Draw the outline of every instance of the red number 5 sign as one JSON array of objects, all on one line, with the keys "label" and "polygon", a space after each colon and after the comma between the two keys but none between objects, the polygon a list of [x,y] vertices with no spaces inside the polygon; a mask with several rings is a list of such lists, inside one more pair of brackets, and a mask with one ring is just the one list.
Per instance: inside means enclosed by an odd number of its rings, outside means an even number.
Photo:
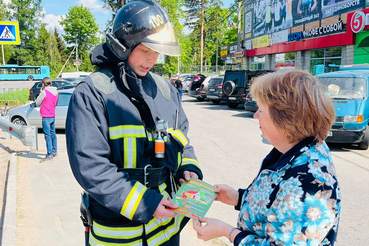
[{"label": "red number 5 sign", "polygon": [[351,21],[351,28],[354,33],[356,33],[360,32],[364,29],[366,24],[365,21],[365,13],[361,11],[356,11],[353,15]]}]

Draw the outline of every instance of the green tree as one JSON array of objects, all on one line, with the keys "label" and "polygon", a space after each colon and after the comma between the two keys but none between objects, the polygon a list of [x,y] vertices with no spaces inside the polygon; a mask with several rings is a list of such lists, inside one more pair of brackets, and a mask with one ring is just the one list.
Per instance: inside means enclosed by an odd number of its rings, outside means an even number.
[{"label": "green tree", "polygon": [[166,56],[165,60],[164,71],[167,75],[168,74],[170,78],[172,74],[178,72],[178,66],[179,58],[183,67],[183,61],[188,61],[188,54],[187,50],[186,41],[187,37],[183,34],[183,30],[184,26],[180,23],[180,19],[184,18],[184,13],[182,9],[182,0],[163,0],[159,2],[164,9],[165,9],[173,25],[176,39],[180,46],[181,54],[180,58],[174,57]]},{"label": "green tree", "polygon": [[[78,60],[82,55],[82,61],[84,62],[87,60],[86,57],[89,52],[100,42],[97,36],[99,28],[95,21],[95,17],[91,14],[90,10],[86,7],[76,5],[70,8],[68,13],[60,22],[64,29],[65,33],[62,35],[67,44],[72,45],[77,45],[78,51]],[[87,64],[83,64],[83,66],[90,66]]]},{"label": "green tree", "polygon": [[10,59],[11,61],[20,65],[28,64],[32,64],[34,60],[34,56],[35,46],[37,45],[36,34],[38,29],[40,25],[40,19],[43,17],[41,4],[41,0],[12,0],[9,4],[8,8],[12,10],[8,12],[6,17],[11,21],[18,21],[19,24],[20,38],[21,45],[16,47],[12,46],[11,49],[12,55]]},{"label": "green tree", "polygon": [[120,8],[126,4],[127,0],[103,0],[101,1],[105,3],[104,6],[104,8],[111,10],[112,16],[111,14],[111,18],[107,23],[107,27],[112,25],[113,22],[117,12]]},{"label": "green tree", "polygon": [[68,57],[67,50],[67,49],[66,45],[64,41],[61,37],[57,29],[55,27],[54,29],[54,37],[56,41],[57,45],[57,48],[59,52],[61,61],[64,65],[64,61],[65,63]]}]

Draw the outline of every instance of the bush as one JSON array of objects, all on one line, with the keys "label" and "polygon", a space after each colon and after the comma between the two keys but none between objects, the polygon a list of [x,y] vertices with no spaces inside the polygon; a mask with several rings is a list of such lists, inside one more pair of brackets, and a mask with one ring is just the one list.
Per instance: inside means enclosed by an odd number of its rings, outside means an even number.
[{"label": "bush", "polygon": [[[28,101],[29,95],[29,89],[25,88],[25,89],[14,91],[10,91],[5,93],[1,93],[0,96],[0,101],[7,100],[18,100],[19,106],[23,105],[24,104]],[[11,102],[9,105],[10,106],[14,106]],[[3,106],[2,104],[1,106]]]}]

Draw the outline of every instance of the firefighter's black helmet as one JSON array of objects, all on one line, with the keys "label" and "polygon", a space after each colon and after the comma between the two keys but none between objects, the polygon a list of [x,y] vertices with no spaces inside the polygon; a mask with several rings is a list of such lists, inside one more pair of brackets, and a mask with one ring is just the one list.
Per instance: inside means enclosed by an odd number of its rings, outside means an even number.
[{"label": "firefighter's black helmet", "polygon": [[152,0],[136,0],[138,1],[129,2],[118,11],[113,23],[112,31],[107,33],[106,42],[111,51],[119,58],[123,60],[127,59],[134,48],[141,43],[153,50],[164,55],[175,56],[179,56],[180,54],[179,44],[176,42],[174,33],[173,26],[165,10],[156,2]]}]

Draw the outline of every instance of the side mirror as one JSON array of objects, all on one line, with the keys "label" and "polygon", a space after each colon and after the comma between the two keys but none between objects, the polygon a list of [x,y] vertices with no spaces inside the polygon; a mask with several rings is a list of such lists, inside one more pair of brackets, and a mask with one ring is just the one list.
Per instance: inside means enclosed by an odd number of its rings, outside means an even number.
[{"label": "side mirror", "polygon": [[35,108],[36,106],[36,102],[34,102],[30,104],[31,109],[32,108]]}]

